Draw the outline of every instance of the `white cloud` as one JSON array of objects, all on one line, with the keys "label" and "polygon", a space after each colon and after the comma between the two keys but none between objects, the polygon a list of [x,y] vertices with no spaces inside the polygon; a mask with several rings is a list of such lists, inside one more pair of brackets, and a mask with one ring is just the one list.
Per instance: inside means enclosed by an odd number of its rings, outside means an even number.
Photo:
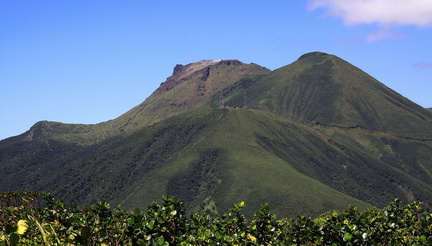
[{"label": "white cloud", "polygon": [[308,8],[312,10],[319,8],[325,8],[330,15],[336,16],[342,18],[345,24],[349,25],[360,24],[376,24],[384,26],[393,25],[403,25],[432,26],[432,0],[308,0]]},{"label": "white cloud", "polygon": [[386,27],[382,27],[373,32],[369,33],[366,37],[365,39],[369,42],[371,42],[387,38],[399,39],[404,37],[404,35],[399,33],[396,33],[391,27],[387,26]]}]

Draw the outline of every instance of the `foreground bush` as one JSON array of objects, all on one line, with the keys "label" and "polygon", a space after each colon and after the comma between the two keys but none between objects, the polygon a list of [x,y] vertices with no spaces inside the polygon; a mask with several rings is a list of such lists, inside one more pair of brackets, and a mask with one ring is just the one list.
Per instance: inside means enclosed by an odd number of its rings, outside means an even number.
[{"label": "foreground bush", "polygon": [[218,216],[199,214],[185,215],[184,206],[176,197],[164,196],[162,204],[154,202],[145,210],[136,209],[129,212],[117,207],[112,210],[107,202],[100,202],[87,209],[80,209],[73,205],[68,205],[47,194],[20,192],[7,192],[0,195],[0,245],[432,245],[432,223],[431,214],[426,213],[417,202],[403,206],[398,199],[382,209],[373,208],[362,212],[353,206],[342,212],[330,211],[315,219],[303,216],[287,219],[278,219],[270,211],[267,204],[254,214],[256,219],[248,220],[241,212],[244,202],[237,203],[225,214]]}]

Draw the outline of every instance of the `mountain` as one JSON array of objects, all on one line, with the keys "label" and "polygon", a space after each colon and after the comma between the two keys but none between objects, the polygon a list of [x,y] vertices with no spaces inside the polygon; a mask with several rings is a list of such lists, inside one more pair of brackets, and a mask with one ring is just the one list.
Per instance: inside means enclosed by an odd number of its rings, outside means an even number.
[{"label": "mountain", "polygon": [[253,80],[271,72],[270,70],[255,64],[245,64],[237,60],[206,60],[198,62],[186,65],[187,66],[179,65],[175,66],[173,73],[164,83],[141,104],[137,106],[112,122],[117,130],[132,132],[136,129],[159,121],[183,112],[200,108],[217,108],[220,103],[219,96],[221,91],[226,91],[245,80]]},{"label": "mountain", "polygon": [[317,215],[331,209],[344,209],[351,204],[363,209],[372,206],[383,206],[396,197],[408,202],[419,200],[425,203],[425,207],[432,208],[432,113],[392,90],[354,66],[335,56],[319,52],[313,52],[301,56],[297,61],[273,71],[255,64],[245,64],[237,60],[207,60],[175,67],[172,75],[151,95],[142,103],[115,119],[95,125],[64,124],[56,122],[38,122],[28,131],[18,136],[0,141],[0,191],[13,190],[49,191],[58,198],[86,205],[105,199],[114,205],[119,204],[126,208],[144,207],[166,194],[178,196],[186,205],[189,212],[204,211],[211,213],[223,211],[242,200],[246,202],[245,212],[250,215],[264,203],[269,203],[272,210],[280,216],[294,216],[298,214]]},{"label": "mountain", "polygon": [[249,88],[248,93],[252,97],[247,104],[251,107],[271,111],[289,120],[299,121],[309,125],[320,125],[328,127],[351,128],[358,128],[379,131],[384,131],[407,137],[432,139],[432,134],[430,130],[431,114],[419,106],[384,85],[367,74],[338,57],[318,52],[304,54],[294,63],[276,70]]}]

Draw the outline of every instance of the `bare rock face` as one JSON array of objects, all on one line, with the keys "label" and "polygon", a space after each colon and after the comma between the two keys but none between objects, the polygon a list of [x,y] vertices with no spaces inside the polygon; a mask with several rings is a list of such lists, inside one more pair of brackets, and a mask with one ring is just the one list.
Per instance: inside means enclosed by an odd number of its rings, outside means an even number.
[{"label": "bare rock face", "polygon": [[202,80],[206,81],[210,73],[210,66],[219,65],[228,65],[226,66],[235,65],[242,65],[243,63],[237,60],[203,60],[198,62],[185,65],[179,64],[176,65],[173,70],[173,74],[164,82],[161,85],[158,89],[161,92],[166,91],[172,89],[176,85],[183,79],[188,77],[202,70],[207,69],[202,77]]}]

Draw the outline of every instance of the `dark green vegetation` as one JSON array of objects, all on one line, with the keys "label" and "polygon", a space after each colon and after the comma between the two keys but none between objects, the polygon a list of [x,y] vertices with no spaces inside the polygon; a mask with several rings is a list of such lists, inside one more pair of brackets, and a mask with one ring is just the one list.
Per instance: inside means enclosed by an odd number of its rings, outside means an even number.
[{"label": "dark green vegetation", "polygon": [[48,191],[63,200],[85,206],[104,200],[127,209],[144,206],[167,194],[176,196],[186,204],[187,213],[203,212],[219,214],[229,209],[234,202],[245,201],[248,205],[242,210],[249,218],[267,202],[278,216],[317,215],[330,210],[343,210],[351,204],[363,210],[374,206],[383,207],[396,198],[408,203],[422,201],[426,209],[431,209],[432,193],[432,113],[405,98],[340,58],[319,52],[304,54],[294,63],[272,71],[254,64],[244,64],[236,60],[206,61],[175,67],[173,75],[142,103],[116,119],[94,125],[75,125],[52,122],[37,122],[27,133],[0,141],[0,190]]},{"label": "dark green vegetation", "polygon": [[69,205],[46,194],[42,197],[39,193],[8,193],[0,194],[0,245],[157,245],[432,245],[432,217],[416,202],[404,205],[397,199],[381,209],[371,208],[363,212],[352,206],[343,211],[329,211],[315,218],[300,216],[288,219],[278,219],[266,203],[254,213],[253,219],[247,219],[242,211],[245,206],[244,202],[237,203],[219,217],[201,213],[185,214],[184,205],[176,197],[164,196],[161,203],[153,202],[143,211],[137,208],[129,212],[118,206],[112,211],[107,202],[99,202],[92,205],[87,209],[79,209],[74,205]]}]

